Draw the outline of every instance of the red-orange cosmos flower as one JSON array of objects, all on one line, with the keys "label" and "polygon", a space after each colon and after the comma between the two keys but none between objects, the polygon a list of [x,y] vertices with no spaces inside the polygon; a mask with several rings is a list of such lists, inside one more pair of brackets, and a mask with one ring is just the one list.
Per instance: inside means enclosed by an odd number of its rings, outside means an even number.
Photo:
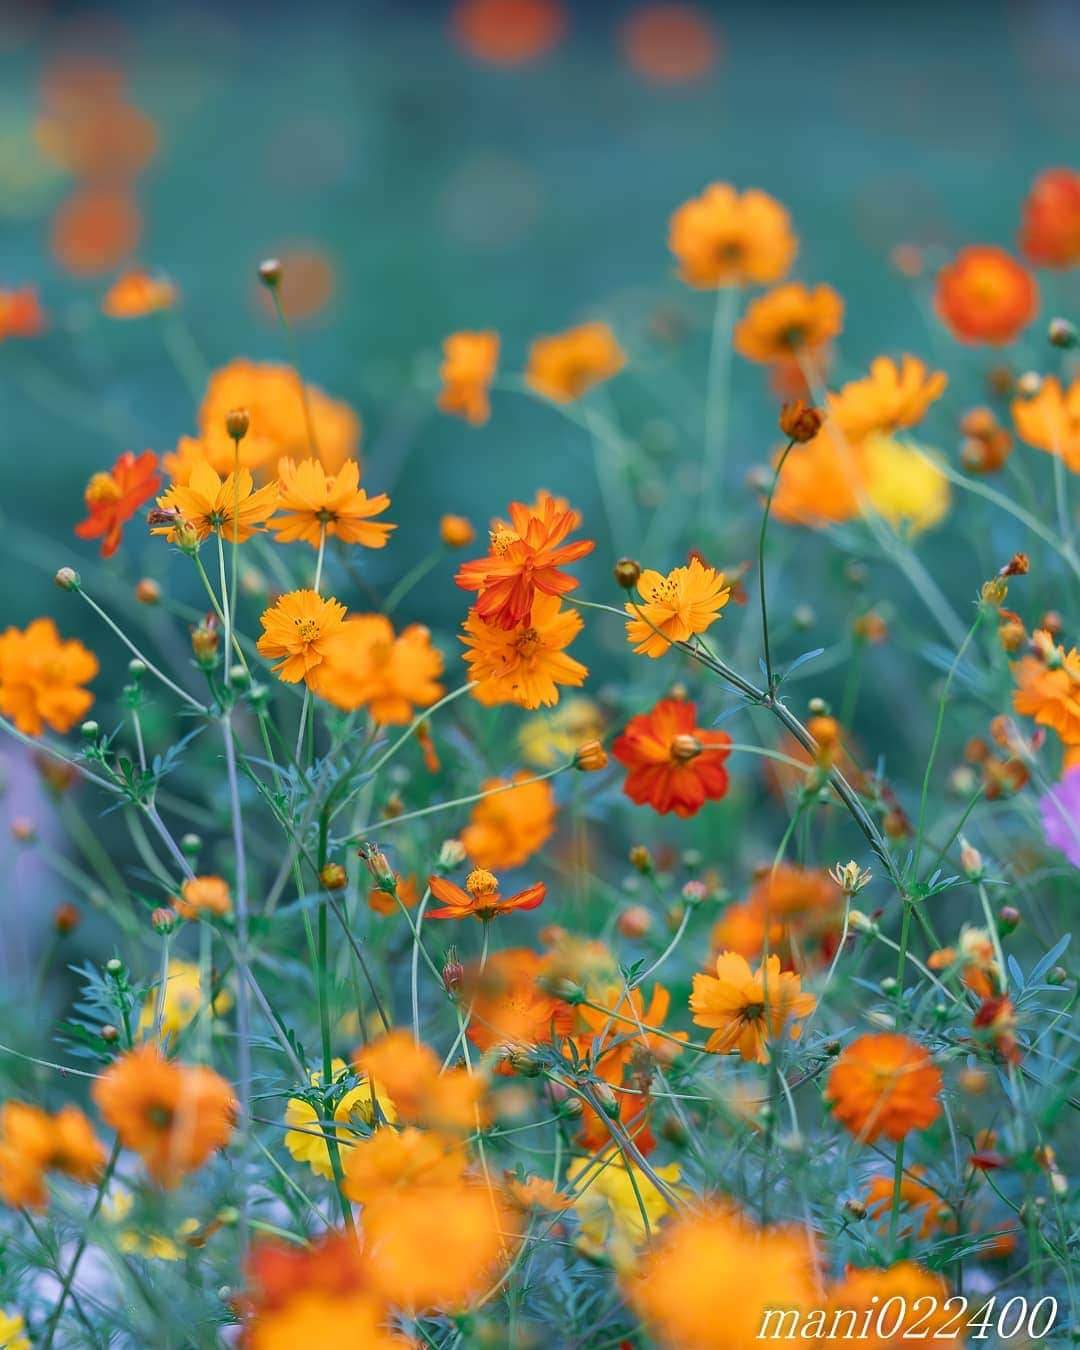
[{"label": "red-orange cosmos flower", "polygon": [[883,1135],[898,1142],[914,1129],[925,1129],[937,1119],[942,1109],[939,1097],[942,1087],[942,1075],[925,1049],[907,1036],[894,1033],[865,1034],[851,1043],[838,1058],[829,1076],[824,1097],[839,1121],[862,1142],[872,1143]]},{"label": "red-orange cosmos flower", "polygon": [[542,903],[546,895],[546,885],[538,882],[511,896],[503,897],[499,892],[497,879],[489,870],[478,868],[469,873],[463,889],[445,878],[431,875],[428,883],[433,895],[444,904],[441,908],[428,911],[427,917],[439,919],[457,919],[473,916],[486,922],[505,912],[534,909]]},{"label": "red-orange cosmos flower", "polygon": [[650,713],[635,716],[611,747],[615,758],[629,770],[622,790],[636,804],[649,805],[663,815],[673,811],[680,817],[691,817],[709,800],[719,800],[727,793],[729,779],[724,762],[729,754],[730,738],[726,733],[698,728],[695,703],[686,700],[667,699],[659,701]]},{"label": "red-orange cosmos flower", "polygon": [[45,316],[34,287],[26,286],[12,291],[0,290],[0,342],[12,337],[23,338],[38,336],[45,328]]},{"label": "red-orange cosmos flower", "polygon": [[1035,180],[1025,201],[1019,240],[1020,251],[1031,264],[1054,268],[1068,268],[1080,261],[1080,173],[1068,168],[1053,168],[1044,171]]},{"label": "red-orange cosmos flower", "polygon": [[589,554],[596,545],[592,540],[563,543],[579,521],[578,514],[548,495],[532,507],[516,502],[510,504],[511,525],[499,525],[491,531],[489,553],[483,558],[463,564],[455,579],[460,588],[478,592],[475,610],[480,618],[499,628],[512,629],[528,622],[536,592],[561,596],[576,588],[578,581],[559,569]]},{"label": "red-orange cosmos flower", "polygon": [[963,342],[1001,345],[1013,341],[1036,317],[1039,301],[1038,287],[1033,276],[1004,250],[995,246],[977,245],[963,248],[951,263],[939,272],[935,292],[935,309],[954,337]]},{"label": "red-orange cosmos flower", "polygon": [[157,455],[148,450],[137,456],[128,450],[118,458],[110,471],[95,473],[89,481],[84,496],[89,517],[75,526],[75,534],[82,539],[102,538],[101,555],[108,558],[115,553],[121,541],[123,525],[134,516],[138,509],[158,491],[162,480],[157,471]]}]

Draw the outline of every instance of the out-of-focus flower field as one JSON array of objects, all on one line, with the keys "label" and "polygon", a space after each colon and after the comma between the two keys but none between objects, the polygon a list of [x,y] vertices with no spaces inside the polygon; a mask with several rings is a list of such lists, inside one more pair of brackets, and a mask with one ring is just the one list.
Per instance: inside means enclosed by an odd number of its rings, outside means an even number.
[{"label": "out-of-focus flower field", "polygon": [[763,1344],[1054,1346],[1080,1336],[1075,917],[1080,899],[1080,319],[1080,178],[1075,141],[1080,22],[1067,4],[878,8],[461,0],[404,6],[0,6],[0,566],[0,843],[5,869],[0,1004],[0,1347],[378,1347],[744,1350]]}]

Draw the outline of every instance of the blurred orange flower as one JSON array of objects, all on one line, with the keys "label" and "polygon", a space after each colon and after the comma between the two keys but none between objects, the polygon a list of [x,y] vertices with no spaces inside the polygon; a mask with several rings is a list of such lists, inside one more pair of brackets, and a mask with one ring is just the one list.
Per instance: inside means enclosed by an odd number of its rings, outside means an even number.
[{"label": "blurred orange flower", "polygon": [[488,1116],[483,1103],[486,1086],[485,1075],[462,1068],[443,1069],[442,1061],[429,1046],[417,1042],[411,1032],[403,1029],[391,1029],[354,1052],[353,1061],[356,1068],[383,1087],[393,1103],[398,1119],[406,1123],[422,1125],[438,1131],[472,1131]]},{"label": "blurred orange flower", "polygon": [[546,895],[546,885],[538,882],[513,895],[504,897],[499,891],[497,878],[489,871],[478,867],[468,874],[464,890],[444,877],[430,876],[428,883],[434,897],[442,902],[442,908],[428,910],[427,917],[434,919],[454,919],[474,917],[486,922],[505,912],[535,909],[541,905]]},{"label": "blurred orange flower", "polygon": [[860,1036],[844,1049],[831,1070],[823,1099],[831,1105],[834,1116],[861,1142],[872,1143],[883,1135],[898,1142],[914,1129],[925,1129],[937,1119],[942,1109],[939,1097],[942,1087],[942,1077],[926,1049],[906,1036],[894,1033],[877,1033]]},{"label": "blurred orange flower", "polygon": [[473,608],[465,619],[463,641],[470,682],[476,682],[470,694],[484,706],[513,703],[529,710],[558,703],[560,686],[581,687],[588,673],[587,667],[565,653],[565,649],[581,631],[584,623],[575,609],[563,609],[559,596],[536,593],[528,620],[518,628],[508,629],[486,623]]},{"label": "blurred orange flower", "polygon": [[961,249],[951,263],[938,272],[935,293],[935,306],[938,316],[960,342],[1000,345],[1012,342],[1036,317],[1039,305],[1038,287],[1032,274],[1001,248],[989,245],[973,245]]},{"label": "blurred orange flower", "polygon": [[480,783],[480,791],[485,794],[473,807],[469,822],[461,833],[461,843],[478,867],[493,869],[509,869],[523,864],[544,845],[554,832],[557,809],[550,781],[525,781],[530,775],[519,769],[511,779],[493,778]]},{"label": "blurred orange flower", "polygon": [[[795,449],[785,460],[783,470],[773,496],[771,515],[782,523],[816,526],[847,521],[859,516],[862,473],[861,456],[857,446],[838,443],[826,425],[813,440]],[[783,452],[778,451],[774,459],[774,468]]]},{"label": "blurred orange flower", "polygon": [[115,554],[121,541],[123,525],[159,490],[161,478],[157,470],[157,456],[148,450],[137,456],[129,451],[120,455],[111,470],[95,473],[87,485],[84,495],[89,517],[75,526],[74,533],[82,539],[102,538],[101,556],[106,558]]},{"label": "blurred orange flower", "polygon": [[176,288],[167,278],[150,274],[142,270],[136,269],[125,273],[116,280],[107,292],[102,302],[102,311],[109,317],[123,319],[144,317],[148,314],[170,308],[175,304],[177,296]]},{"label": "blurred orange flower", "polygon": [[736,326],[733,339],[734,349],[748,359],[764,363],[780,362],[800,353],[811,358],[842,331],[845,303],[832,287],[822,284],[811,290],[799,281],[779,286],[751,302],[744,316]]},{"label": "blurred orange flower", "polygon": [[730,597],[730,588],[725,582],[724,574],[692,557],[688,565],[675,568],[665,576],[651,569],[642,570],[637,586],[642,602],[627,602],[624,609],[630,617],[625,626],[627,637],[635,652],[657,658],[665,654],[673,643],[684,642],[693,635],[706,631],[718,617]]},{"label": "blurred orange flower", "polygon": [[573,1012],[570,1006],[547,991],[537,982],[543,971],[543,960],[536,952],[525,948],[511,948],[493,953],[483,971],[473,968],[466,972],[461,994],[466,1005],[473,1009],[466,1034],[483,1054],[497,1048],[516,1048],[520,1050],[551,1043],[553,1035],[566,1037],[573,1028]]},{"label": "blurred orange flower", "polygon": [[141,214],[133,198],[124,190],[94,187],[78,191],[58,208],[52,222],[51,247],[56,260],[69,272],[80,277],[97,275],[111,270],[128,259],[138,246],[142,230]]},{"label": "blurred orange flower", "polygon": [[12,720],[19,731],[28,736],[40,736],[46,724],[55,731],[65,733],[86,715],[94,696],[82,686],[96,676],[99,670],[98,659],[78,639],[62,640],[51,618],[38,618],[23,631],[10,626],[0,637],[0,713]]},{"label": "blurred orange flower", "polygon": [[689,700],[663,699],[648,713],[634,716],[612,746],[613,756],[629,770],[623,786],[624,793],[637,804],[650,806],[661,814],[672,812],[681,817],[693,816],[709,800],[721,800],[730,785],[725,764],[731,742],[726,732],[698,728],[696,705]]},{"label": "blurred orange flower", "polygon": [[390,507],[390,498],[384,492],[369,498],[366,491],[359,487],[360,467],[356,460],[346,460],[336,474],[328,474],[319,460],[306,459],[297,463],[290,459],[282,459],[278,465],[279,507],[282,513],[274,518],[273,525],[277,542],[305,541],[317,550],[324,537],[338,537],[345,543],[371,548],[384,548],[395,525],[369,519]]},{"label": "blurred orange flower", "polygon": [[116,1131],[123,1145],[140,1153],[152,1178],[165,1188],[178,1186],[184,1175],[201,1167],[214,1151],[225,1146],[233,1134],[235,1105],[231,1086],[216,1072],[205,1066],[185,1066],[166,1059],[156,1045],[145,1042],[117,1058],[95,1083],[91,1092],[103,1119]]},{"label": "blurred orange flower", "polygon": [[488,555],[461,565],[455,580],[460,589],[478,592],[475,613],[486,622],[508,630],[528,623],[537,591],[557,597],[576,589],[578,581],[560,569],[589,554],[596,545],[590,539],[565,544],[566,537],[580,522],[579,514],[546,493],[532,508],[516,501],[510,504],[511,525],[498,524],[491,532]]},{"label": "blurred orange flower", "polygon": [[451,31],[457,42],[472,56],[495,65],[512,67],[525,64],[546,55],[563,37],[568,25],[568,14],[562,0],[458,0],[451,15]]},{"label": "blurred orange flower", "polygon": [[1039,655],[1026,655],[1011,667],[1017,687],[1013,694],[1013,706],[1016,712],[1033,717],[1036,722],[1055,731],[1067,746],[1080,745],[1080,652],[1075,647],[1069,650],[1055,644],[1048,633],[1041,631],[1034,634],[1033,645]]},{"label": "blurred orange flower", "polygon": [[28,338],[38,336],[45,329],[45,316],[35,288],[31,286],[25,286],[12,290],[0,290],[0,342],[10,338]]},{"label": "blurred orange flower", "polygon": [[261,655],[270,660],[280,659],[273,670],[284,683],[295,683],[304,680],[311,683],[313,675],[327,658],[331,638],[344,627],[346,607],[334,599],[322,597],[312,590],[296,590],[282,596],[260,616],[263,632],[256,645]]},{"label": "blurred orange flower", "polygon": [[1052,168],[1042,172],[1035,180],[1024,203],[1019,243],[1021,252],[1029,262],[1037,266],[1068,268],[1080,262],[1080,172],[1066,168]]},{"label": "blurred orange flower", "polygon": [[576,401],[595,385],[611,378],[625,367],[626,356],[609,325],[601,322],[590,322],[552,336],[537,338],[531,345],[524,377],[527,385],[537,393],[558,402],[565,403]]},{"label": "blurred orange flower", "polygon": [[[913,1167],[904,1171],[900,1186],[900,1204],[911,1220],[910,1226],[899,1229],[898,1236],[926,1239],[936,1232],[956,1227],[947,1219],[943,1221],[938,1212],[947,1207],[943,1198],[923,1182],[925,1168]],[[889,1217],[893,1200],[895,1180],[892,1175],[878,1174],[872,1178],[863,1198],[868,1212],[872,1217],[883,1220],[879,1230],[884,1237],[889,1232]],[[922,1211],[921,1219],[916,1213]]]},{"label": "blurred orange flower", "polygon": [[223,917],[232,911],[232,902],[228,884],[219,876],[203,875],[190,878],[183,883],[180,896],[171,898],[173,905],[179,915],[186,920],[198,920],[204,913]]},{"label": "blurred orange flower", "polygon": [[327,644],[326,659],[311,682],[314,692],[347,712],[364,706],[374,722],[384,725],[404,725],[412,719],[416,707],[426,707],[440,699],[445,691],[438,679],[443,670],[443,656],[432,643],[429,629],[414,623],[395,635],[391,621],[383,614],[351,615]]},{"label": "blurred orange flower", "polygon": [[676,85],[690,83],[702,78],[716,65],[719,55],[719,43],[708,14],[697,6],[681,3],[655,3],[643,6],[634,11],[623,24],[619,33],[619,45],[628,64],[648,81],[658,85]]},{"label": "blurred orange flower", "polygon": [[1071,471],[1080,473],[1080,378],[1074,379],[1065,391],[1057,376],[1048,376],[1041,380],[1038,390],[1033,397],[1014,399],[1011,409],[1017,433],[1027,444],[1061,457]]},{"label": "blurred orange flower", "polygon": [[799,246],[787,210],[771,196],[754,188],[740,194],[728,183],[713,183],[700,196],[683,204],[673,213],[669,226],[668,243],[679,264],[679,274],[686,283],[699,288],[772,284],[782,279],[789,271]]},{"label": "blurred orange flower", "polygon": [[490,413],[489,388],[497,370],[500,342],[497,332],[460,332],[449,335],[443,342],[444,359],[440,371],[442,387],[437,400],[439,408],[446,413],[462,417],[473,425],[481,425],[488,420]]},{"label": "blurred orange flower", "polygon": [[105,1165],[106,1153],[85,1114],[75,1106],[69,1105],[52,1115],[35,1106],[16,1101],[7,1101],[0,1108],[0,1200],[13,1207],[43,1209],[48,1202],[47,1171],[58,1171],[81,1183],[97,1181]]},{"label": "blurred orange flower", "polygon": [[[283,310],[290,323],[303,322],[313,318],[326,308],[334,294],[336,282],[335,268],[329,257],[317,248],[269,249],[268,252],[281,263],[282,274],[279,286],[279,293]],[[272,294],[261,282],[256,282],[258,303],[267,315],[276,317],[276,308]]]},{"label": "blurred orange flower", "polygon": [[[940,1350],[959,1344],[955,1328],[955,1313],[949,1306],[949,1287],[944,1278],[906,1260],[883,1269],[847,1267],[841,1280],[832,1286],[827,1303],[828,1325],[840,1327],[869,1350],[892,1350],[917,1338],[923,1345]],[[872,1315],[888,1306],[897,1310],[884,1322],[891,1333],[883,1337],[875,1332],[879,1322]],[[862,1328],[869,1325],[869,1334],[863,1334]]]},{"label": "blurred orange flower", "polygon": [[874,433],[891,434],[902,428],[909,428],[922,420],[929,405],[941,396],[947,384],[947,376],[941,371],[930,373],[923,362],[910,355],[904,355],[899,364],[887,357],[879,357],[872,362],[868,376],[844,385],[839,392],[828,397],[828,422],[840,427],[848,440],[858,441]]}]

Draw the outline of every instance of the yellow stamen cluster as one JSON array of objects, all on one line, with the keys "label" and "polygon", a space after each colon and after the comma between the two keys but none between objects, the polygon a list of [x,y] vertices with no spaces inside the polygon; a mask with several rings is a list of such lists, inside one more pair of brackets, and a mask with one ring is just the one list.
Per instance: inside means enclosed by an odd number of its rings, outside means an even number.
[{"label": "yellow stamen cluster", "polygon": [[465,888],[475,899],[495,894],[498,890],[498,882],[496,877],[490,872],[483,868],[479,868],[472,871],[466,879]]}]

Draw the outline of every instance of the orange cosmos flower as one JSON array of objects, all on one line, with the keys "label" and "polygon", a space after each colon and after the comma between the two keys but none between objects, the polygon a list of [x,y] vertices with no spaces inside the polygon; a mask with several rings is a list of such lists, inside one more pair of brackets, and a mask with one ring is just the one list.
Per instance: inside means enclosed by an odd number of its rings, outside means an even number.
[{"label": "orange cosmos flower", "polygon": [[95,1083],[91,1092],[104,1120],[116,1131],[123,1145],[140,1153],[152,1178],[167,1189],[177,1186],[184,1175],[201,1167],[215,1150],[225,1146],[233,1134],[235,1107],[231,1086],[218,1074],[205,1066],[185,1066],[166,1059],[155,1044],[143,1043],[118,1058]]},{"label": "orange cosmos flower", "polygon": [[469,822],[461,833],[461,844],[479,868],[509,869],[523,864],[543,846],[554,832],[556,811],[554,795],[549,781],[521,781],[530,778],[524,770],[518,770],[510,780],[494,778],[483,781],[480,789],[485,795],[474,805]]},{"label": "orange cosmos flower", "polygon": [[891,434],[902,428],[908,428],[922,420],[929,405],[941,396],[947,384],[947,376],[941,371],[929,373],[924,363],[913,356],[904,355],[899,364],[887,357],[879,357],[872,362],[869,376],[849,383],[828,399],[828,418],[840,426],[847,440],[858,441],[873,433]]},{"label": "orange cosmos flower", "polygon": [[672,811],[681,817],[693,816],[709,800],[721,800],[727,792],[729,781],[724,762],[729,754],[730,737],[724,732],[698,728],[696,705],[689,700],[667,699],[659,701],[650,712],[633,717],[622,734],[613,743],[612,754],[629,770],[623,788],[626,795],[637,804],[648,805],[663,815]]},{"label": "orange cosmos flower", "polygon": [[[771,515],[783,523],[818,527],[854,519],[860,514],[861,458],[859,447],[836,442],[826,425],[813,440],[795,449],[787,457],[773,496]],[[778,462],[780,451],[773,461]]]},{"label": "orange cosmos flower", "polygon": [[[265,528],[265,523],[273,514],[278,500],[278,486],[273,482],[255,491],[251,474],[245,467],[223,479],[206,461],[198,461],[192,468],[186,485],[174,484],[157,501],[162,510],[178,511],[183,521],[194,528],[200,541],[214,532],[233,542],[242,543]],[[170,542],[176,542],[175,525],[161,525],[153,528],[151,533],[168,535]]]},{"label": "orange cosmos flower", "polygon": [[451,17],[451,27],[455,39],[472,56],[498,66],[518,66],[540,58],[549,52],[563,36],[568,25],[567,12],[561,0],[458,0]]},{"label": "orange cosmos flower", "polygon": [[1035,279],[1025,268],[1002,249],[992,245],[973,245],[960,250],[953,261],[938,273],[935,294],[935,310],[950,332],[961,342],[1000,345],[1013,341],[1034,319],[1038,311],[1039,295]]},{"label": "orange cosmos flower", "polygon": [[793,1228],[761,1228],[730,1206],[711,1201],[684,1211],[667,1221],[639,1261],[623,1278],[623,1290],[656,1345],[674,1350],[760,1350],[763,1319],[772,1309],[794,1310],[799,1317],[822,1302],[815,1274],[818,1259],[806,1231]]},{"label": "orange cosmos flower", "polygon": [[602,322],[590,322],[557,335],[539,338],[531,344],[524,380],[533,391],[557,402],[568,403],[581,398],[592,386],[611,378],[625,367],[626,356],[609,325]]},{"label": "orange cosmos flower", "polygon": [[297,590],[281,596],[274,606],[263,612],[260,621],[264,630],[256,645],[260,654],[270,660],[281,658],[273,670],[283,682],[296,683],[302,680],[310,682],[313,674],[327,658],[332,637],[342,629],[346,613],[345,606],[332,598],[323,598],[312,590]]},{"label": "orange cosmos flower", "polygon": [[630,618],[626,626],[627,639],[634,647],[635,652],[657,658],[665,654],[672,643],[685,641],[692,635],[704,632],[711,626],[730,597],[730,587],[725,583],[724,574],[692,557],[688,566],[676,567],[666,575],[650,569],[643,570],[636,585],[643,602],[626,604],[625,609]]},{"label": "orange cosmos flower", "polygon": [[161,479],[157,471],[157,456],[150,450],[137,456],[127,451],[120,455],[110,471],[95,473],[88,483],[84,495],[89,517],[75,526],[75,534],[83,539],[102,538],[101,556],[110,557],[116,552],[121,540],[123,526],[160,487]]},{"label": "orange cosmos flower", "polygon": [[[921,1179],[926,1175],[924,1167],[913,1167],[903,1173],[900,1190],[901,1206],[912,1219],[912,1226],[898,1231],[901,1237],[915,1236],[921,1240],[930,1237],[937,1231],[948,1231],[955,1226],[949,1219],[942,1221],[939,1213],[947,1203]],[[873,1177],[864,1194],[864,1201],[868,1214],[882,1221],[879,1231],[883,1237],[887,1235],[894,1191],[894,1176],[880,1174]],[[923,1211],[921,1218],[916,1215],[919,1210]]]},{"label": "orange cosmos flower", "polygon": [[829,953],[838,934],[843,910],[843,894],[827,871],[782,861],[776,868],[767,868],[753,886],[744,902],[729,907],[713,927],[712,943],[715,950],[732,949],[748,959],[761,955],[767,924],[771,949],[787,959],[804,954],[808,948],[819,948]]},{"label": "orange cosmos flower", "polygon": [[670,220],[668,244],[679,263],[679,276],[688,284],[700,288],[773,284],[788,273],[799,246],[786,209],[768,194],[753,188],[741,194],[728,183],[714,183],[698,198],[686,202],[675,211]]},{"label": "orange cosmos flower", "polygon": [[[467,971],[462,989],[463,1002],[473,1010],[466,1034],[483,1054],[497,1048],[527,1049],[536,1045],[550,1044],[554,1035],[563,1038],[571,1033],[574,1019],[571,1007],[541,987],[538,981],[544,970],[543,959],[529,948],[513,948],[494,953],[482,971],[475,967]],[[504,1064],[501,1071],[505,1073],[513,1071]]]},{"label": "orange cosmos flower", "polygon": [[1032,398],[1015,400],[1010,407],[1018,435],[1028,444],[1061,457],[1072,472],[1080,472],[1080,378],[1074,379],[1066,391],[1056,376],[1048,376],[1041,381],[1037,392]]},{"label": "orange cosmos flower", "polygon": [[385,492],[369,498],[365,490],[359,487],[360,467],[356,460],[346,460],[336,474],[328,474],[320,461],[308,459],[297,462],[283,458],[278,465],[279,505],[284,514],[274,519],[275,537],[279,542],[306,541],[317,550],[323,537],[336,536],[344,542],[371,548],[383,548],[396,525],[369,520],[389,507],[390,499]]},{"label": "orange cosmos flower", "polygon": [[0,289],[0,343],[9,338],[28,338],[38,336],[45,328],[45,315],[40,305],[36,290],[30,285],[9,291]]},{"label": "orange cosmos flower", "polygon": [[1067,746],[1080,745],[1080,651],[1056,645],[1048,632],[1040,631],[1033,636],[1032,645],[1037,655],[1027,655],[1011,667],[1017,687],[1013,694],[1013,707],[1018,713],[1033,717],[1036,722],[1053,729]]},{"label": "orange cosmos flower", "polygon": [[391,621],[382,614],[351,615],[328,642],[324,661],[311,684],[315,693],[347,712],[364,706],[374,721],[383,725],[403,725],[412,720],[416,707],[426,707],[440,699],[445,691],[438,679],[443,669],[443,656],[432,644],[429,629],[414,623],[395,636]]},{"label": "orange cosmos flower", "polygon": [[787,1026],[790,1039],[798,1039],[802,1029],[795,1023],[810,1014],[816,1005],[815,995],[801,992],[801,978],[795,973],[781,972],[779,956],[770,955],[764,965],[752,971],[746,959],[734,952],[723,952],[716,958],[716,976],[695,974],[689,1004],[695,1024],[713,1029],[706,1043],[706,1050],[722,1053],[737,1049],[742,1059],[765,1064],[770,1060],[769,1044],[779,1038]]},{"label": "orange cosmos flower", "polygon": [[744,316],[736,326],[733,339],[734,349],[750,360],[766,363],[778,362],[800,353],[814,355],[841,332],[843,324],[844,302],[832,286],[820,285],[810,291],[803,283],[795,282],[779,286],[751,302]]},{"label": "orange cosmos flower", "polygon": [[486,922],[505,912],[536,909],[546,897],[546,885],[538,882],[511,896],[503,897],[499,891],[497,878],[485,869],[476,867],[467,877],[464,890],[443,877],[431,876],[428,883],[434,897],[443,902],[442,908],[428,910],[427,917],[437,919],[458,919],[472,916]]},{"label": "orange cosmos flower", "polygon": [[140,318],[159,311],[171,308],[175,304],[177,296],[176,288],[167,278],[152,275],[140,269],[134,269],[123,274],[112,285],[103,299],[101,309],[106,316],[118,319]]},{"label": "orange cosmos flower", "polygon": [[59,1171],[81,1184],[98,1180],[105,1164],[107,1154],[84,1113],[74,1106],[66,1106],[53,1116],[36,1106],[9,1100],[0,1107],[0,1200],[13,1207],[43,1209],[48,1202],[47,1171]]},{"label": "orange cosmos flower", "polygon": [[924,1048],[906,1036],[894,1033],[865,1034],[852,1042],[839,1056],[829,1076],[824,1097],[836,1117],[860,1142],[873,1143],[883,1134],[893,1141],[899,1141],[914,1129],[925,1129],[937,1119],[942,1110],[939,1096],[942,1086],[941,1074]]},{"label": "orange cosmos flower", "polygon": [[1067,269],[1080,261],[1080,173],[1068,168],[1053,168],[1044,171],[1035,180],[1024,204],[1019,243],[1021,252],[1033,265]]},{"label": "orange cosmos flower", "polygon": [[355,1068],[380,1085],[392,1100],[398,1120],[411,1124],[419,1124],[434,1130],[471,1131],[476,1128],[478,1115],[482,1123],[487,1117],[482,1102],[487,1085],[484,1076],[464,1068],[443,1070],[441,1060],[429,1046],[417,1042],[410,1031],[393,1029],[369,1042],[353,1054]]},{"label": "orange cosmos flower", "polygon": [[462,417],[473,425],[482,425],[488,420],[490,413],[489,388],[497,370],[500,342],[497,332],[460,332],[449,335],[443,342],[444,360],[439,371],[443,386],[437,398],[438,407],[446,413]]},{"label": "orange cosmos flower", "polygon": [[465,646],[470,681],[476,682],[470,694],[485,706],[513,703],[528,709],[553,706],[559,700],[559,686],[581,687],[588,673],[587,667],[563,651],[583,628],[583,621],[575,609],[562,609],[560,597],[538,593],[534,598],[530,617],[526,623],[514,629],[507,629],[485,622],[473,608],[464,623],[465,633],[460,639]]},{"label": "orange cosmos flower", "polygon": [[[842,1279],[831,1287],[826,1307],[828,1328],[836,1328],[835,1340],[839,1344],[857,1344],[870,1350],[899,1350],[917,1340],[923,1345],[941,1350],[959,1344],[955,1329],[956,1313],[949,1306],[949,1287],[944,1278],[912,1262],[899,1262],[885,1269],[847,1267]],[[878,1335],[879,1317],[880,1324],[886,1335]]]},{"label": "orange cosmos flower", "polygon": [[406,1350],[415,1343],[393,1331],[387,1324],[389,1317],[384,1294],[373,1286],[370,1257],[365,1256],[354,1236],[327,1232],[302,1246],[262,1238],[253,1246],[246,1268],[248,1283],[241,1302],[246,1318],[242,1341],[243,1350],[291,1350],[295,1346],[338,1345],[346,1327],[353,1344],[369,1350]]},{"label": "orange cosmos flower", "polygon": [[454,580],[461,589],[479,592],[475,609],[479,618],[502,629],[515,629],[529,621],[536,592],[559,597],[577,588],[578,581],[559,569],[589,554],[596,545],[591,539],[564,544],[567,535],[581,522],[577,513],[546,493],[532,508],[516,501],[510,504],[511,525],[499,525],[491,531],[488,556],[463,564]]},{"label": "orange cosmos flower", "polygon": [[197,920],[203,914],[222,916],[231,913],[232,903],[228,885],[222,877],[208,875],[191,878],[184,882],[180,897],[172,897],[172,903],[178,914],[186,920]]},{"label": "orange cosmos flower", "polygon": [[679,3],[655,3],[636,10],[621,27],[619,35],[620,46],[629,65],[652,84],[670,86],[694,82],[708,73],[718,61],[719,43],[707,14],[695,6]]},{"label": "orange cosmos flower", "polygon": [[53,255],[63,268],[75,276],[88,277],[107,272],[125,261],[137,248],[142,232],[142,217],[135,200],[127,190],[109,186],[96,186],[78,190],[59,206],[53,217],[50,241]]},{"label": "orange cosmos flower", "polygon": [[28,736],[40,736],[46,724],[57,732],[65,733],[85,716],[93,701],[93,695],[81,686],[95,677],[100,669],[97,658],[78,640],[62,640],[51,618],[35,619],[23,632],[11,626],[0,637],[0,713],[12,719],[19,730]]}]

